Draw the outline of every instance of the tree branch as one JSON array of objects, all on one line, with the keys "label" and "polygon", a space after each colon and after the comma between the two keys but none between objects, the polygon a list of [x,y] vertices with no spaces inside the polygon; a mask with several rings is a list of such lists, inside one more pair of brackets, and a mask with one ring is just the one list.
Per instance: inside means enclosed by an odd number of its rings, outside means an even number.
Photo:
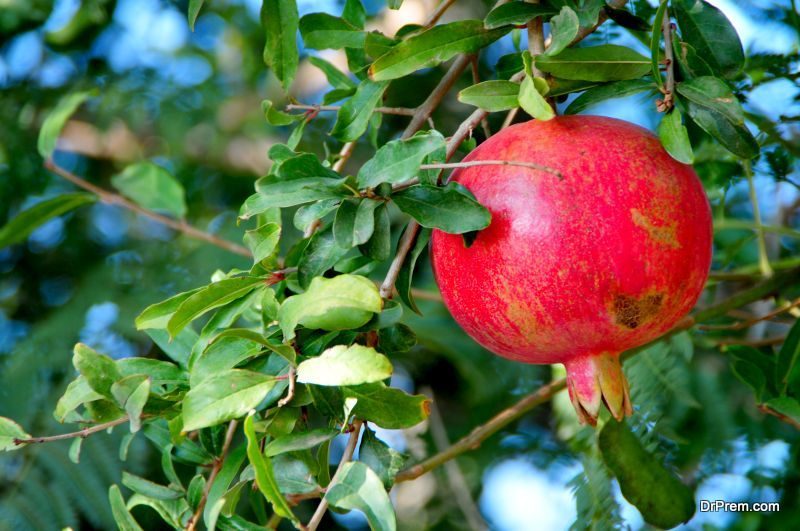
[{"label": "tree branch", "polygon": [[436,24],[441,17],[446,11],[450,7],[455,3],[455,0],[442,0],[431,15],[428,18],[425,22],[423,26],[425,28],[429,28]]},{"label": "tree branch", "polygon": [[190,225],[183,220],[176,220],[145,208],[119,195],[99,187],[60,167],[51,159],[46,159],[44,163],[45,168],[83,189],[95,194],[103,203],[120,206],[128,210],[144,216],[184,234],[189,237],[209,243],[232,253],[251,258],[252,254],[247,248],[196,228]]},{"label": "tree branch", "polygon": [[666,83],[664,89],[664,100],[658,104],[658,110],[662,112],[669,111],[674,105],[675,78],[674,73],[675,63],[672,44],[672,24],[669,15],[669,10],[665,8],[662,21],[662,31],[664,39],[665,49],[666,77]]},{"label": "tree branch", "polygon": [[[338,112],[341,106],[337,105],[324,105],[302,104],[288,104],[285,108],[286,111],[299,110],[317,112],[324,112],[329,111]],[[413,116],[417,110],[413,108],[395,107],[375,107],[374,112],[391,115],[408,116]]]},{"label": "tree branch", "polygon": [[14,444],[19,446],[24,445],[38,443],[43,443],[76,438],[85,438],[93,434],[124,423],[129,421],[129,417],[125,416],[118,419],[82,429],[78,431],[56,435],[37,437],[33,437],[25,439],[13,439]]},{"label": "tree branch", "polygon": [[791,302],[772,311],[766,314],[743,321],[735,322],[737,323],[718,325],[698,325],[697,329],[706,331],[723,330],[739,330],[744,329],[766,320],[770,319],[790,310],[800,304],[800,297]]},{"label": "tree branch", "polygon": [[[358,419],[354,419],[349,439],[343,455],[340,461],[336,471],[331,481],[335,479],[337,475],[346,463],[351,461],[358,441],[362,425],[362,421]],[[327,511],[328,505],[327,501],[324,496],[306,527],[306,531],[315,531]]]},{"label": "tree branch", "polygon": [[[535,407],[548,401],[557,393],[565,388],[566,382],[564,378],[550,382],[524,397],[515,404],[499,413],[445,450],[427,459],[400,472],[395,478],[396,482],[412,480],[464,453],[477,448],[481,443],[504,427],[520,418]],[[696,323],[725,315],[730,310],[761,299],[778,289],[795,281],[800,277],[800,267],[774,276],[761,283],[740,292],[714,305],[699,311],[692,317],[686,317],[679,322],[669,331],[650,343],[626,353],[622,358],[626,359],[643,351],[652,345],[676,333],[692,328]]]},{"label": "tree branch", "polygon": [[209,493],[215,479],[222,468],[227,455],[238,424],[237,420],[230,420],[221,453],[214,461],[213,467],[205,486],[203,493],[196,510],[192,517],[187,524],[186,531],[194,531],[199,521],[205,507]]}]

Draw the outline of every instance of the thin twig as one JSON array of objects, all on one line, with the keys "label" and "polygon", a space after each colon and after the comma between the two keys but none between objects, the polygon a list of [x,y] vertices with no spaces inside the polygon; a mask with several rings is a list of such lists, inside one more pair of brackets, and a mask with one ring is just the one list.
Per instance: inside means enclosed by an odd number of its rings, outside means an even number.
[{"label": "thin twig", "polygon": [[766,314],[752,318],[747,320],[729,324],[713,325],[698,325],[697,329],[706,331],[723,330],[739,330],[747,328],[763,321],[768,320],[790,310],[791,309],[800,305],[800,297],[791,302],[772,311]]},{"label": "thin twig", "polygon": [[[479,68],[478,59],[477,55],[473,55],[471,59],[471,69],[473,81],[473,84],[477,84],[480,83]],[[491,132],[488,120],[485,116],[481,122],[481,126],[483,130],[485,137],[488,138],[491,136]]]},{"label": "thin twig", "polygon": [[739,345],[755,347],[755,348],[767,346],[771,346],[781,344],[786,341],[786,336],[775,336],[759,339],[754,339],[752,340],[740,338],[724,338],[719,340],[718,343],[721,346],[732,346]]},{"label": "thin twig", "polygon": [[435,10],[431,14],[425,22],[423,26],[425,28],[429,28],[436,24],[444,13],[455,3],[455,0],[442,0]]},{"label": "thin twig", "polygon": [[124,423],[130,420],[128,416],[124,416],[118,419],[82,429],[78,431],[55,435],[38,437],[24,438],[14,438],[13,443],[18,446],[37,443],[43,443],[76,438],[85,438],[93,434]]},{"label": "thin twig", "polygon": [[[299,110],[317,112],[327,112],[325,111],[337,112],[341,109],[341,105],[323,105],[301,104],[288,104],[285,108],[286,111]],[[413,116],[416,110],[415,108],[393,107],[384,107],[382,106],[374,108],[374,112],[391,115],[409,116]]]},{"label": "thin twig", "polygon": [[353,141],[344,144],[342,148],[339,153],[338,158],[331,168],[337,173],[341,172],[344,167],[351,156],[353,152],[356,143]]},{"label": "thin twig", "polygon": [[45,159],[44,167],[79,187],[94,194],[104,203],[112,205],[117,205],[167,226],[192,238],[201,240],[233,253],[250,258],[252,254],[247,248],[198,229],[190,225],[183,220],[176,220],[145,208],[119,195],[99,187],[60,167],[51,159]]},{"label": "thin twig", "polygon": [[[445,450],[427,459],[400,472],[395,478],[396,482],[413,480],[448,461],[464,453],[477,448],[483,441],[509,424],[519,419],[535,407],[548,401],[557,393],[565,388],[566,381],[562,378],[544,385],[535,391],[527,395],[515,404],[499,413]],[[653,341],[641,347],[625,353],[623,359],[629,358],[645,350],[650,346],[677,333],[691,328],[697,323],[723,316],[731,310],[764,298],[782,287],[797,281],[800,276],[800,267],[783,273],[777,274],[761,283],[739,292],[712,306],[698,311],[692,316],[687,317],[678,322],[672,329]]]},{"label": "thin twig", "polygon": [[512,124],[515,118],[519,111],[519,107],[515,107],[509,110],[501,126],[501,130],[506,128]]},{"label": "thin twig", "polygon": [[657,105],[659,112],[665,112],[670,110],[674,105],[675,78],[674,73],[675,64],[672,43],[672,24],[669,15],[669,10],[665,8],[662,21],[662,31],[664,39],[665,49],[666,79],[666,83],[664,89],[664,99]]},{"label": "thin twig", "polygon": [[476,160],[474,161],[464,161],[453,163],[445,163],[423,164],[420,167],[421,170],[436,169],[448,169],[465,168],[479,166],[488,166],[492,165],[522,167],[541,171],[553,174],[560,179],[563,179],[563,174],[559,171],[551,167],[531,162],[498,160]]},{"label": "thin twig", "polygon": [[296,381],[296,372],[295,367],[291,366],[290,367],[287,375],[288,379],[288,386],[287,395],[283,398],[278,401],[277,404],[278,407],[282,407],[286,405],[291,402],[294,397],[295,393]]},{"label": "thin twig", "polygon": [[406,139],[414,135],[426,122],[433,112],[461,75],[470,63],[470,55],[460,55],[453,62],[438,84],[425,100],[415,111],[414,115],[403,133],[401,138]]},{"label": "thin twig", "polygon": [[757,237],[757,243],[759,255],[759,266],[763,275],[766,277],[772,276],[773,271],[770,265],[766,245],[766,240],[764,227],[762,221],[758,199],[753,177],[753,173],[749,160],[743,160],[743,167],[747,179],[749,190],[749,196],[753,211],[753,214]]},{"label": "thin twig", "polygon": [[213,483],[221,469],[227,456],[228,452],[238,424],[237,420],[230,420],[221,452],[221,453],[215,460],[201,498],[194,514],[187,524],[186,531],[194,531],[200,519]]},{"label": "thin twig", "polygon": [[401,269],[406,256],[414,244],[420,228],[419,224],[412,220],[408,225],[401,239],[398,243],[397,251],[383,282],[380,288],[380,295],[384,298],[392,298],[395,283]]},{"label": "thin twig", "polygon": [[[354,419],[351,432],[343,455],[340,461],[336,471],[331,481],[332,483],[346,463],[351,461],[358,441],[362,425],[362,421],[358,419]],[[314,531],[319,525],[327,510],[328,506],[327,500],[323,498],[317,508],[311,519],[306,527],[306,531]]]}]

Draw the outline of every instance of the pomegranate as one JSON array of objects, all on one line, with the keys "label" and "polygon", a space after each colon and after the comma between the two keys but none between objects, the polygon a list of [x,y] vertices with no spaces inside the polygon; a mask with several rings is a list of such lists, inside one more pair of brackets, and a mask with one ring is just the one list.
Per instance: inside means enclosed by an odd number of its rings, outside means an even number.
[{"label": "pomegranate", "polygon": [[517,166],[484,165],[457,169],[450,178],[467,187],[492,214],[491,222],[468,247],[462,237],[436,230],[432,234],[431,255],[436,279],[446,306],[463,329],[481,345],[499,355],[522,362],[541,364],[561,363],[566,366],[568,393],[581,421],[594,425],[603,402],[617,420],[632,412],[628,388],[619,360],[620,352],[643,345],[666,332],[692,308],[701,293],[709,271],[712,247],[711,212],[701,183],[692,168],[671,158],[654,135],[640,127],[617,119],[589,116],[560,116],[548,121],[532,121],[505,128],[472,151],[465,160],[501,160],[534,163],[551,168],[552,172]]}]

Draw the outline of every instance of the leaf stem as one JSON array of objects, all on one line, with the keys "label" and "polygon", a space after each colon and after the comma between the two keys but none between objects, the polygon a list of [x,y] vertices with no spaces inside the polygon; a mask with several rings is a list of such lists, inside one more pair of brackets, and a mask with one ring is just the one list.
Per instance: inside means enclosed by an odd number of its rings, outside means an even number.
[{"label": "leaf stem", "polygon": [[201,498],[199,502],[196,510],[192,517],[187,524],[186,531],[194,531],[199,521],[205,507],[209,493],[215,479],[222,468],[227,455],[238,424],[238,420],[231,420],[229,424],[221,453],[215,460]]},{"label": "leaf stem", "polygon": [[247,248],[196,228],[190,225],[185,220],[176,220],[145,208],[119,195],[97,186],[55,164],[54,160],[47,158],[44,163],[45,168],[79,187],[96,195],[103,203],[120,206],[128,210],[144,216],[184,234],[189,237],[206,242],[235,254],[252,258],[252,254]]},{"label": "leaf stem", "polygon": [[770,265],[766,245],[765,230],[762,221],[758,199],[753,176],[752,168],[749,160],[743,160],[743,167],[747,179],[749,192],[749,197],[752,207],[755,226],[757,234],[757,241],[759,256],[759,266],[763,276],[767,277],[772,276],[774,272]]},{"label": "leaf stem", "polygon": [[76,438],[85,438],[93,434],[124,423],[129,420],[129,416],[124,416],[118,419],[82,429],[78,431],[67,433],[48,436],[37,437],[33,437],[25,439],[14,439],[14,444],[19,446],[24,445],[38,443],[43,443]]},{"label": "leaf stem", "polygon": [[[363,422],[359,419],[354,419],[351,432],[343,455],[340,461],[336,471],[331,481],[332,483],[346,463],[351,461],[359,438]],[[315,512],[306,527],[306,531],[315,531],[325,514],[328,508],[328,501],[323,497]]]}]

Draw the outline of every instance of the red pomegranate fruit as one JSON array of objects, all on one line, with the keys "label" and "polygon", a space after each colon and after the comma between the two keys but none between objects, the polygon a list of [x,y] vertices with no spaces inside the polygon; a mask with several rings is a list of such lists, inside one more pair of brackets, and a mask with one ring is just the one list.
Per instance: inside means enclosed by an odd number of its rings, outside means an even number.
[{"label": "red pomegranate fruit", "polygon": [[631,411],[628,387],[618,358],[621,352],[643,345],[666,332],[692,308],[701,293],[709,271],[712,247],[711,211],[701,183],[692,168],[671,158],[654,135],[640,127],[617,119],[589,116],[560,116],[548,121],[532,121],[508,127],[485,141],[465,158],[470,161],[493,160],[527,162],[548,167],[551,171],[506,165],[472,166],[455,171],[451,179],[467,187],[492,214],[491,222],[468,247],[462,236],[433,231],[431,253],[436,279],[446,306],[463,329],[481,345],[499,355],[525,363],[566,365],[568,393],[581,421],[595,424],[602,402],[618,420]]}]

